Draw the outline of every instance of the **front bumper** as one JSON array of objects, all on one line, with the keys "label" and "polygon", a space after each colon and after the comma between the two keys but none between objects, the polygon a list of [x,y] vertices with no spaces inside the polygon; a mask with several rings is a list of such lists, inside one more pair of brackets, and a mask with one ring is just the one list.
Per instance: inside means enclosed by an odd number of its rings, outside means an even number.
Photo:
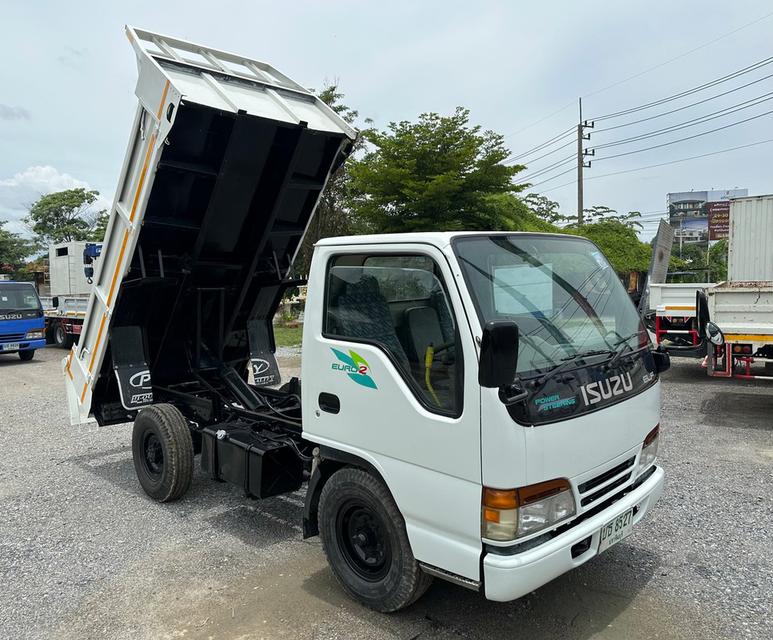
[{"label": "front bumper", "polygon": [[5,343],[0,343],[0,354],[7,353],[16,353],[17,351],[34,350],[42,348],[46,346],[46,339],[37,339],[35,340],[26,340],[18,342],[19,348],[12,351],[6,350],[4,349]]},{"label": "front bumper", "polygon": [[[561,534],[535,548],[513,555],[502,555],[490,552],[483,557],[483,568],[486,599],[497,601],[509,601],[522,597],[569,570],[586,562],[597,554],[601,526],[633,507],[639,507],[633,518],[634,528],[659,498],[662,492],[665,474],[662,468],[656,467],[654,473],[640,485],[607,508]],[[576,557],[572,557],[571,547],[591,536],[590,546]]]}]

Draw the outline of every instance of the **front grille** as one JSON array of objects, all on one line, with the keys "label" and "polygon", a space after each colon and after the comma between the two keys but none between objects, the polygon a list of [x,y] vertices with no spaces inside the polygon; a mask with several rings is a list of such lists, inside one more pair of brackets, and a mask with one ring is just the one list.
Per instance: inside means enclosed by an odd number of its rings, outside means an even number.
[{"label": "front grille", "polygon": [[[635,456],[610,469],[578,485],[578,490],[581,496],[580,504],[584,507],[602,498],[609,493],[627,482],[631,476],[631,469],[635,462]],[[594,492],[593,490],[609,482],[605,486]]]},{"label": "front grille", "polygon": [[0,334],[0,342],[17,342],[23,340],[26,334],[24,333],[10,333],[8,334]]}]

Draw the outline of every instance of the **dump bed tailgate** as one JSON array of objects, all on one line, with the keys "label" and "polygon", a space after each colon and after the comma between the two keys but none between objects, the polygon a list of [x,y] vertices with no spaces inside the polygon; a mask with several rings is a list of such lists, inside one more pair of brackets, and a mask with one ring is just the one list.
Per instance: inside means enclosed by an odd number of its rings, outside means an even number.
[{"label": "dump bed tailgate", "polygon": [[[268,64],[129,27],[126,32],[136,52],[139,72],[136,93],[139,101],[80,341],[63,362],[72,423],[85,422],[92,410],[100,424],[125,420],[158,389],[177,389],[201,380],[203,372],[233,367],[244,371],[257,335],[263,339],[288,278],[291,264],[328,178],[349,152],[356,133],[323,102]],[[135,403],[126,394],[136,391]]]}]

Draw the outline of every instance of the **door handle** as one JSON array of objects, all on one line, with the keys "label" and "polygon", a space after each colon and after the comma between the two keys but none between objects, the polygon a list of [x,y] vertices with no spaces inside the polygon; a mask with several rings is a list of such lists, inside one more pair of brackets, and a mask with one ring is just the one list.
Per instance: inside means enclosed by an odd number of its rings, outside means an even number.
[{"label": "door handle", "polygon": [[338,414],[340,410],[340,399],[336,395],[329,393],[323,392],[319,394],[318,403],[321,410],[333,414]]}]

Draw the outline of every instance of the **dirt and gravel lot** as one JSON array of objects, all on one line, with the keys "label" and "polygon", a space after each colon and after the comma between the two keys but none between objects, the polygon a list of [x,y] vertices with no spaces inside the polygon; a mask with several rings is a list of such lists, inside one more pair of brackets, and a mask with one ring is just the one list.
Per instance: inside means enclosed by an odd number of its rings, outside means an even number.
[{"label": "dirt and gravel lot", "polygon": [[[244,498],[237,489],[210,481],[197,469],[191,491],[178,503],[159,505],[145,498],[135,478],[130,449],[131,425],[76,431],[68,426],[59,364],[63,351],[46,348],[27,364],[12,355],[0,358],[0,638],[560,638],[773,638],[773,497],[773,385],[707,379],[694,361],[677,361],[664,378],[662,463],[668,472],[667,489],[654,513],[632,536],[599,557],[514,603],[488,603],[480,595],[437,581],[423,599],[405,612],[386,616],[365,609],[345,598],[327,569],[318,540],[301,540],[302,493],[256,503]],[[292,353],[284,353],[283,365],[298,366]]]}]

